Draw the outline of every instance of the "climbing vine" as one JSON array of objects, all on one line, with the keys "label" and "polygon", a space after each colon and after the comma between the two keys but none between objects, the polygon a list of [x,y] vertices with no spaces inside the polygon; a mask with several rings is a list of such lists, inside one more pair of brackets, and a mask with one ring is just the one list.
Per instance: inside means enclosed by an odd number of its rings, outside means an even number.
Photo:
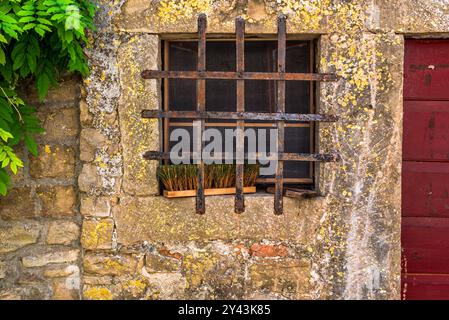
[{"label": "climbing vine", "polygon": [[16,90],[23,80],[32,78],[35,82],[40,101],[45,98],[50,87],[57,85],[59,77],[64,72],[78,73],[84,76],[88,73],[88,65],[83,49],[89,42],[85,31],[94,29],[93,19],[96,8],[95,4],[90,0],[0,0],[0,195],[6,195],[10,182],[10,174],[15,174],[23,166],[23,162],[16,153],[17,145],[23,141],[27,149],[32,155],[36,156],[38,151],[35,135],[43,132],[39,120],[35,114],[36,109],[20,98]]}]

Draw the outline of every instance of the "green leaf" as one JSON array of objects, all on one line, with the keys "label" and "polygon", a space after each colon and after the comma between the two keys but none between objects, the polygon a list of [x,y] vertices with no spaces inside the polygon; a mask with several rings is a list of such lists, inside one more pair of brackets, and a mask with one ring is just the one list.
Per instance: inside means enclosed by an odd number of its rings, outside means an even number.
[{"label": "green leaf", "polygon": [[42,25],[39,25],[35,27],[34,29],[42,38],[45,34],[45,32],[40,26]]},{"label": "green leaf", "polygon": [[45,73],[40,73],[42,74],[38,75],[37,82],[37,87],[40,101],[41,100],[43,100],[47,93],[50,85],[50,80],[47,74]]},{"label": "green leaf", "polygon": [[20,19],[19,20],[20,23],[27,23],[32,22],[36,20],[35,18],[31,16],[26,16],[28,17],[24,17]]},{"label": "green leaf", "polygon": [[16,174],[17,174],[17,165],[15,163],[11,162],[10,164],[10,168],[13,173]]},{"label": "green leaf", "polygon": [[27,16],[31,16],[35,14],[35,12],[33,11],[21,10],[23,11],[20,11],[16,14],[21,17]]},{"label": "green leaf", "polygon": [[27,57],[28,66],[31,72],[34,73],[35,73],[37,66],[37,60],[35,55],[28,54]]},{"label": "green leaf", "polygon": [[9,26],[3,26],[3,31],[11,37],[15,39],[18,39],[18,33]]},{"label": "green leaf", "polygon": [[17,21],[9,15],[3,14],[5,13],[0,12],[0,20],[5,22],[8,23],[13,24],[17,23]]},{"label": "green leaf", "polygon": [[36,25],[35,23],[30,23],[26,25],[23,27],[23,30],[26,31],[34,28]]},{"label": "green leaf", "polygon": [[26,135],[24,139],[25,144],[29,152],[33,155],[37,157],[38,155],[38,147],[36,142],[32,136],[28,135]]},{"label": "green leaf", "polygon": [[1,168],[4,168],[8,166],[10,162],[10,158],[8,157],[6,157],[2,162]]},{"label": "green leaf", "polygon": [[9,140],[7,139],[13,138],[13,135],[9,132],[6,131],[1,128],[0,129],[0,137],[3,141],[7,142]]},{"label": "green leaf", "polygon": [[0,64],[3,65],[6,63],[6,57],[4,52],[2,48],[0,48]]},{"label": "green leaf", "polygon": [[7,43],[8,43],[7,39],[1,34],[0,35],[0,42]]},{"label": "green leaf", "polygon": [[16,70],[22,67],[26,57],[24,53],[20,54],[15,58],[15,59],[13,63],[13,70]]}]

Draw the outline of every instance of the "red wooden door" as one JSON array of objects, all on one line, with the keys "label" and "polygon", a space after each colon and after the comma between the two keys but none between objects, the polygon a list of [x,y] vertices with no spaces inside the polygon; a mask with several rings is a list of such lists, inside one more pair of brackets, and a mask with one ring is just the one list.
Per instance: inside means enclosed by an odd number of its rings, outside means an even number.
[{"label": "red wooden door", "polygon": [[404,86],[404,112],[402,194],[402,299],[449,299],[449,40],[408,40],[405,45]]}]

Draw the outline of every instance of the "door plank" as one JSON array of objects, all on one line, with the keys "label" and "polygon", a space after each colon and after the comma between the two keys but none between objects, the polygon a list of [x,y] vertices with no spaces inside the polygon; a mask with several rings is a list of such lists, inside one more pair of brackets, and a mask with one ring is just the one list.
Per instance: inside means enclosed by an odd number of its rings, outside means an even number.
[{"label": "door plank", "polygon": [[403,161],[402,172],[402,217],[449,217],[449,163],[431,162],[415,162]]}]

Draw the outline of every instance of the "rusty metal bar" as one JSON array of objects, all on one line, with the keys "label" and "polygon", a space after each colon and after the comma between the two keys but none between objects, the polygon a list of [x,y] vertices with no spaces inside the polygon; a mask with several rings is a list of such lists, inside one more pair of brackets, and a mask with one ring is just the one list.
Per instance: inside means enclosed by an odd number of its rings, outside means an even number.
[{"label": "rusty metal bar", "polygon": [[[285,15],[280,15],[278,18],[278,50],[277,54],[278,58],[278,73],[283,74],[285,73],[286,59],[286,19]],[[283,185],[284,183],[283,178],[284,160],[278,160],[275,178],[274,214],[279,215],[283,214]],[[277,83],[277,113],[285,113],[285,81],[280,79]],[[278,138],[277,149],[280,154],[284,153],[284,145],[285,125],[283,120],[278,120],[277,122]]]},{"label": "rusty metal bar", "polygon": [[[253,160],[262,159],[267,160],[296,161],[319,162],[335,162],[340,161],[340,156],[335,153],[322,154],[318,153],[279,153],[276,155],[254,152],[256,153],[244,153],[244,160]],[[163,160],[181,158],[177,153],[154,151],[148,151],[143,154],[143,158],[147,160]],[[218,152],[213,154],[214,158],[219,158],[224,159],[227,157],[236,157],[235,153]],[[194,154],[193,152],[185,152],[182,157],[190,159]]]},{"label": "rusty metal bar", "polygon": [[[236,135],[236,150],[237,154],[236,161],[236,184],[235,207],[235,213],[243,213],[245,210],[244,196],[243,192],[244,184],[244,159],[242,159],[244,154],[244,121],[240,118],[237,122]],[[236,19],[235,23],[236,33],[236,70],[238,74],[244,72],[245,58],[244,52],[245,26],[245,21],[242,17]],[[245,80],[237,80],[236,98],[237,104],[237,112],[243,113],[245,109]]]},{"label": "rusty metal bar", "polygon": [[183,79],[212,79],[235,80],[272,80],[277,81],[281,80],[286,81],[317,81],[330,82],[338,80],[336,74],[324,74],[302,73],[291,73],[269,72],[241,72],[209,71],[172,71],[150,70],[145,70],[141,73],[142,79],[158,79],[162,78]]},{"label": "rusty metal bar", "polygon": [[[196,212],[199,214],[205,214],[205,205],[204,182],[204,161],[201,156],[204,146],[204,142],[202,138],[202,135],[205,128],[205,120],[201,118],[200,123],[199,137],[200,141],[200,158],[198,164],[197,189],[196,204]],[[207,18],[205,14],[200,14],[198,18],[198,54],[197,69],[199,73],[206,71],[206,40]],[[197,82],[197,112],[204,112],[206,103],[206,80],[200,78]]]},{"label": "rusty metal bar", "polygon": [[338,121],[338,117],[334,115],[316,114],[277,113],[267,113],[245,112],[226,112],[206,111],[202,112],[194,111],[171,111],[149,110],[142,110],[142,118],[155,118],[190,119],[188,118],[198,119],[242,120],[269,121],[280,121],[311,122],[311,121],[318,122],[333,122]]}]

